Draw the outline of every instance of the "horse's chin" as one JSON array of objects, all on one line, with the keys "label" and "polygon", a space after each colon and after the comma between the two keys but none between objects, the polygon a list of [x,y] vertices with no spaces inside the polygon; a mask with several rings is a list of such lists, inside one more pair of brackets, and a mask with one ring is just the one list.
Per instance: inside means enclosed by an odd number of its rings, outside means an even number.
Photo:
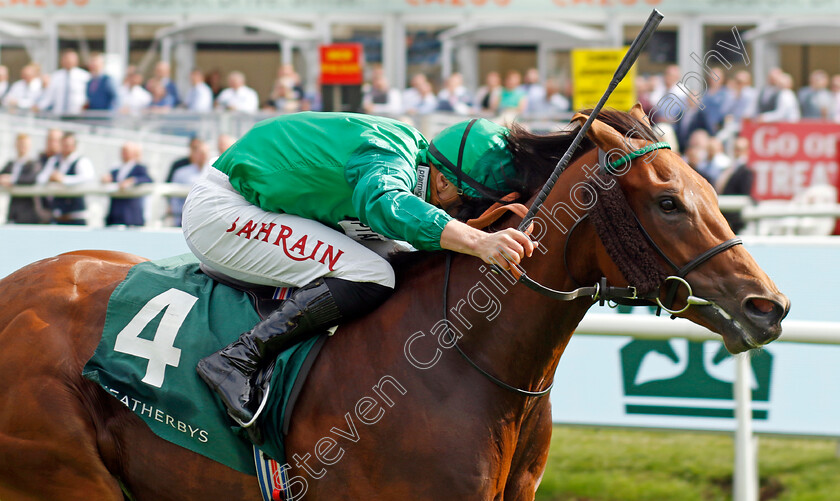
[{"label": "horse's chin", "polygon": [[782,332],[780,324],[770,328],[761,328],[751,323],[741,311],[727,309],[715,303],[709,305],[692,307],[696,309],[691,316],[693,321],[721,335],[726,348],[730,353],[735,354],[762,347],[778,338]]}]

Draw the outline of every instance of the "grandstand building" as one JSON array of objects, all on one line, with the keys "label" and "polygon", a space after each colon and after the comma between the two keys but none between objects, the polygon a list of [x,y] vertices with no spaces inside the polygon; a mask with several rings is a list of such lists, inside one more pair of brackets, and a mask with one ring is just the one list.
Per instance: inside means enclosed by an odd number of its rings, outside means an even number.
[{"label": "grandstand building", "polygon": [[192,67],[224,73],[234,69],[243,71],[261,96],[269,93],[274,72],[282,62],[293,63],[309,89],[318,87],[318,45],[349,41],[363,43],[366,62],[380,64],[392,85],[403,89],[412,74],[423,71],[438,83],[454,70],[462,72],[467,86],[475,88],[489,70],[538,68],[542,77],[567,75],[572,47],[617,47],[630,41],[654,6],[666,16],[638,67],[641,73],[660,73],[666,65],[676,63],[686,72],[697,65],[691,53],[710,50],[721,39],[731,40],[734,25],[748,45],[750,70],[759,86],[770,67],[780,66],[793,75],[796,86],[806,83],[809,72],[819,67],[831,74],[840,73],[840,40],[836,35],[839,22],[840,2],[819,0],[726,0],[465,0],[0,0],[0,60],[14,76],[31,59],[48,72],[56,67],[60,50],[75,47],[83,54],[96,50],[107,54],[109,71],[117,76],[130,64],[147,71],[158,58],[172,62],[177,82],[186,84]]}]

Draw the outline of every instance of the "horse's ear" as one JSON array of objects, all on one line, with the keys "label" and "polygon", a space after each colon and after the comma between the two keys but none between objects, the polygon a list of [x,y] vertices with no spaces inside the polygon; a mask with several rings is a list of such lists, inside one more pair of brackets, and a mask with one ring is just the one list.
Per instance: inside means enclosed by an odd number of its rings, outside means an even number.
[{"label": "horse's ear", "polygon": [[[623,151],[627,151],[630,146],[626,141],[624,136],[611,126],[595,118],[586,135],[601,149],[606,152],[616,149]],[[577,113],[572,117],[571,122],[577,122],[581,126],[590,117],[582,113]]]},{"label": "horse's ear", "polygon": [[651,127],[651,124],[648,115],[644,111],[641,103],[638,102],[630,109],[629,114],[643,123]]}]

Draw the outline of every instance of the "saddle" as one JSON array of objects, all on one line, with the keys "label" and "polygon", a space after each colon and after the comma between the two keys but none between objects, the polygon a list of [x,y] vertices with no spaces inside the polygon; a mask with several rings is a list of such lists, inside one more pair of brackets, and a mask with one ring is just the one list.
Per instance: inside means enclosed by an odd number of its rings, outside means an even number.
[{"label": "saddle", "polygon": [[289,289],[280,287],[253,284],[235,279],[213,269],[203,263],[199,263],[199,268],[205,275],[222,284],[245,293],[251,301],[257,314],[261,320],[265,320],[270,314],[276,310],[289,295]]}]

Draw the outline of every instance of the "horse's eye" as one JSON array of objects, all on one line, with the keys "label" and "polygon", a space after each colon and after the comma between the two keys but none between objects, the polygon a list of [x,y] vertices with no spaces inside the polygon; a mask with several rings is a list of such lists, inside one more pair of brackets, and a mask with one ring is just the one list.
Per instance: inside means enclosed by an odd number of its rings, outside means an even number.
[{"label": "horse's eye", "polygon": [[676,211],[677,207],[676,203],[673,198],[665,198],[659,201],[659,205],[661,209],[665,212],[671,212]]}]

